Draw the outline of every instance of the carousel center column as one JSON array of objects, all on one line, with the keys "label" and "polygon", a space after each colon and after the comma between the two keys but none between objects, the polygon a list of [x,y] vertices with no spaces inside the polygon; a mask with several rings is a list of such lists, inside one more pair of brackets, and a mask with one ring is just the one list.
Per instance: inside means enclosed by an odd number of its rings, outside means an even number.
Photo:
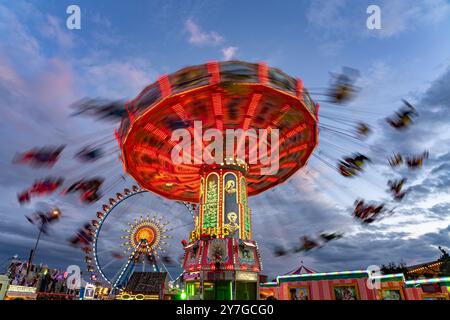
[{"label": "carousel center column", "polygon": [[[194,271],[198,273],[198,284],[200,291],[199,297],[207,300],[258,299],[258,276],[261,269],[260,259],[257,244],[252,239],[251,212],[248,206],[247,177],[248,167],[246,163],[237,159],[229,160],[221,164],[205,166],[202,173],[201,181],[199,213],[195,220],[195,225],[190,237],[189,250],[186,250],[184,267],[187,273]],[[187,283],[187,293],[197,293],[192,283]]]}]

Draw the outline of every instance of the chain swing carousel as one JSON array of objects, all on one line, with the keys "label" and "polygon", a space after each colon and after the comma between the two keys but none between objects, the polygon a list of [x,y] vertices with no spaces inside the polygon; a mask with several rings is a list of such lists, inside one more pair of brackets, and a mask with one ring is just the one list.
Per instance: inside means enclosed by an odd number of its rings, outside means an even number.
[{"label": "chain swing carousel", "polygon": [[[248,196],[257,195],[285,181],[306,164],[318,142],[318,106],[311,99],[301,80],[290,77],[280,70],[268,67],[265,63],[255,64],[237,61],[215,62],[185,68],[173,74],[160,77],[158,81],[146,87],[136,99],[127,103],[125,107],[127,115],[122,121],[116,135],[122,154],[121,158],[124,168],[143,188],[170,199],[200,204],[194,219],[194,229],[189,236],[189,241],[183,241],[184,251],[184,279],[186,283],[186,292],[189,299],[258,299],[258,275],[262,269],[257,243],[252,240],[251,212],[248,206]],[[195,150],[205,151],[209,145],[202,134],[209,129],[216,129],[225,137],[227,130],[243,129],[244,135],[237,136],[231,151],[228,146],[222,150],[224,157],[218,162],[205,161],[205,155],[199,159]],[[261,150],[261,140],[257,143],[258,155],[255,160],[256,147],[245,133],[264,129],[271,134],[278,128],[279,140],[265,140],[267,149],[278,152],[278,170],[269,174],[263,174],[265,164]],[[173,130],[185,129],[195,137],[182,148],[194,150],[194,160],[176,164],[172,159],[172,152],[177,143],[171,139]],[[144,236],[136,247],[147,250],[148,240]],[[201,132],[194,126],[201,121]]]}]

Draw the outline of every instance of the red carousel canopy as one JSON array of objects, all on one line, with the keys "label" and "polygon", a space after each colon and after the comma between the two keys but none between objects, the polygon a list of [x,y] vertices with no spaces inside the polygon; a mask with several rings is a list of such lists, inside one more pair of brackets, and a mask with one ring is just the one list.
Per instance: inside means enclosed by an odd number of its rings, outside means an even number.
[{"label": "red carousel canopy", "polygon": [[[301,80],[292,78],[278,69],[272,68],[263,63],[255,64],[237,61],[211,63],[185,68],[171,75],[164,75],[156,82],[146,87],[137,98],[126,104],[128,115],[122,122],[117,135],[122,152],[122,159],[125,170],[144,188],[171,199],[198,202],[202,164],[175,164],[171,159],[171,152],[177,142],[171,140],[172,131],[183,128],[193,133],[194,121],[201,121],[203,130],[214,128],[221,130],[225,134],[225,129],[268,129],[279,129],[279,171],[273,175],[261,175],[262,163],[248,164],[248,154],[251,148],[246,148],[246,161],[249,166],[247,178],[249,195],[255,195],[284,181],[305,165],[318,142],[317,120],[318,106],[311,99]],[[192,139],[192,150],[196,142],[203,149],[210,142]]]}]

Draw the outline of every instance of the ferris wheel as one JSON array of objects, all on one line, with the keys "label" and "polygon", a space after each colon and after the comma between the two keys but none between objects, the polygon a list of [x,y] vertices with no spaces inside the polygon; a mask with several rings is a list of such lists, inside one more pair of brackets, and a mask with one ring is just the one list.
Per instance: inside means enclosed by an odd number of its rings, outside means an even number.
[{"label": "ferris wheel", "polygon": [[92,281],[103,281],[113,289],[123,289],[134,271],[167,272],[171,281],[176,281],[183,272],[180,262],[183,251],[180,243],[193,226],[193,216],[195,207],[187,203],[168,201],[134,185],[131,189],[124,189],[122,193],[118,193],[106,203],[101,206],[101,210],[97,211],[95,220],[91,223],[95,228],[92,232],[93,239],[85,257],[85,261]]}]

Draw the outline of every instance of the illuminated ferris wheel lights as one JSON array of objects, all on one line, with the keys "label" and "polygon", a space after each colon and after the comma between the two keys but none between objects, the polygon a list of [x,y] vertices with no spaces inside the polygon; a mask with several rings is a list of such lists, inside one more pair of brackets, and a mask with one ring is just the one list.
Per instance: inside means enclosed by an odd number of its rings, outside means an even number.
[{"label": "illuminated ferris wheel lights", "polygon": [[[131,191],[125,188],[123,194],[119,193],[116,194],[116,199],[110,198],[107,203],[101,207],[103,211],[97,211],[96,216],[98,220],[92,221],[93,227],[93,243],[91,244],[92,258],[87,255],[88,258],[86,262],[88,270],[91,274],[92,279],[97,279],[99,275],[113,288],[123,291],[122,286],[123,277],[129,268],[134,268],[133,264],[139,262],[141,258],[148,259],[155,272],[159,270],[155,258],[160,257],[160,253],[167,253],[161,246],[168,246],[167,242],[161,240],[173,238],[165,233],[174,229],[165,227],[171,223],[158,213],[152,213],[145,215],[141,215],[127,223],[125,228],[121,230],[124,234],[117,236],[125,242],[119,244],[124,255],[128,255],[127,259],[121,261],[126,263],[122,265],[120,271],[112,278],[108,278],[107,274],[99,262],[97,242],[101,232],[104,222],[113,210],[123,201],[139,193],[148,192],[134,185]],[[99,272],[94,272],[94,267]]]}]

